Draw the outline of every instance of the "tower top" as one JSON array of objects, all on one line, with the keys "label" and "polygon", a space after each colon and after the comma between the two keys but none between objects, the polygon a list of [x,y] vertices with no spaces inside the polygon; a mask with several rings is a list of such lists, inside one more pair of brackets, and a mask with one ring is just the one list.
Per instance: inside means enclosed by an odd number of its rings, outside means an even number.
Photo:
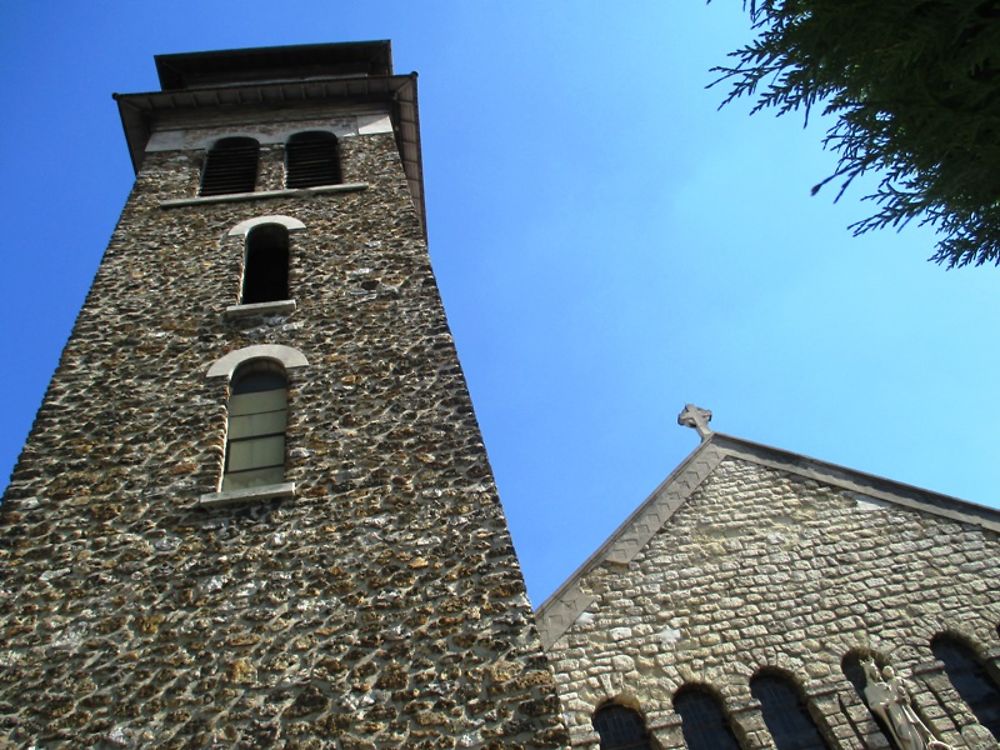
[{"label": "tower top", "polygon": [[172,54],[155,56],[161,91],[115,94],[134,170],[139,173],[150,137],[161,122],[174,123],[177,117],[197,118],[202,115],[250,109],[327,105],[349,107],[374,107],[389,114],[408,185],[423,226],[426,226],[417,96],[417,73],[394,74],[389,40],[286,46]]},{"label": "tower top", "polygon": [[391,43],[387,40],[269,47],[160,55],[154,57],[161,87],[164,91],[255,83],[300,81],[336,78],[349,78],[392,75]]}]

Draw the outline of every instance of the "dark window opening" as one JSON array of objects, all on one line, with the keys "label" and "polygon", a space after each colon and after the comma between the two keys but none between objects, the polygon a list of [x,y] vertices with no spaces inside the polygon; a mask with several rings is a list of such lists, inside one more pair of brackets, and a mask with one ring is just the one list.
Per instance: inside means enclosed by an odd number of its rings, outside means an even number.
[{"label": "dark window opening", "polygon": [[941,635],[934,638],[930,646],[936,658],[944,663],[946,673],[955,689],[966,703],[979,722],[1000,741],[1000,689],[997,684],[990,676],[973,650],[957,639],[946,635]]},{"label": "dark window opening", "polygon": [[342,181],[338,152],[338,142],[335,136],[327,132],[311,131],[296,134],[290,137],[286,144],[286,187],[292,189],[337,184]]},{"label": "dark window opening", "polygon": [[203,196],[210,196],[237,193],[254,192],[258,167],[259,145],[255,139],[247,137],[232,137],[222,139],[216,142],[209,151],[206,157],[199,194]]},{"label": "dark window opening", "polygon": [[[862,655],[857,652],[850,652],[843,659],[841,665],[843,674],[852,685],[861,700],[869,710],[874,721],[890,747],[894,750],[900,750],[893,737],[892,732],[881,717],[872,711],[864,692],[867,682],[863,668],[861,664]],[[880,672],[885,665],[882,660],[875,658],[875,663]]]},{"label": "dark window opening", "polygon": [[281,224],[267,224],[256,227],[249,232],[246,242],[246,251],[241,299],[241,304],[248,304],[289,299],[288,270],[289,266],[288,230]]},{"label": "dark window opening", "polygon": [[593,716],[593,725],[600,736],[600,750],[652,750],[644,719],[637,711],[617,704],[611,704],[599,709]]},{"label": "dark window opening", "polygon": [[686,747],[690,750],[740,750],[740,747],[730,728],[719,700],[707,690],[697,687],[682,687],[675,695],[673,702],[674,709],[680,715],[682,722],[682,731]]},{"label": "dark window opening", "polygon": [[751,680],[750,687],[752,696],[760,702],[764,720],[778,750],[829,750],[808,712],[806,705],[799,689],[786,678],[777,674],[763,673]]},{"label": "dark window opening", "polygon": [[226,453],[222,490],[236,490],[284,482],[285,446],[285,433],[287,421],[287,381],[283,372],[271,363],[255,362],[238,370],[232,381],[228,410],[228,427]]}]

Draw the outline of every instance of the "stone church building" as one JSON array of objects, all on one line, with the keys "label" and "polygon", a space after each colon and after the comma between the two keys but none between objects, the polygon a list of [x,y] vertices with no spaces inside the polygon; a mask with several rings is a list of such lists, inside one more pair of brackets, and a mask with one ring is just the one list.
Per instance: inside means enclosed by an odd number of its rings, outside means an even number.
[{"label": "stone church building", "polygon": [[703,442],[536,613],[531,610],[427,254],[416,76],[395,74],[388,41],[159,55],[160,91],[116,96],[137,177],[0,506],[0,748],[565,748],[831,748],[990,748],[1000,736],[1000,512],[711,431],[709,413],[689,405],[678,420],[698,430]]}]

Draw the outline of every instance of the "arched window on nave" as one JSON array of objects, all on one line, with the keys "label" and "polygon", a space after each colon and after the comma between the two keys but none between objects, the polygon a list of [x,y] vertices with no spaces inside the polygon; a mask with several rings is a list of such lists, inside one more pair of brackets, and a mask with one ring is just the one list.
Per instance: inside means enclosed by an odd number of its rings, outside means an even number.
[{"label": "arched window on nave", "polygon": [[997,684],[991,677],[973,649],[959,639],[944,633],[935,637],[931,643],[932,652],[936,658],[944,663],[946,673],[955,689],[966,703],[979,722],[984,726],[1000,741],[1000,689]]},{"label": "arched window on nave", "polygon": [[694,685],[680,687],[673,699],[673,707],[682,719],[682,730],[686,746],[690,750],[740,750],[740,746],[731,729],[720,701],[716,696],[703,687]]},{"label": "arched window on nave", "polygon": [[800,688],[790,679],[782,674],[768,671],[760,673],[751,680],[750,687],[752,696],[760,702],[764,721],[772,737],[777,750],[829,750],[829,746],[823,738],[808,711],[805,699]]},{"label": "arched window on nave", "polygon": [[593,716],[593,726],[600,736],[600,750],[653,750],[643,717],[638,711],[619,704],[611,703],[598,709]]}]

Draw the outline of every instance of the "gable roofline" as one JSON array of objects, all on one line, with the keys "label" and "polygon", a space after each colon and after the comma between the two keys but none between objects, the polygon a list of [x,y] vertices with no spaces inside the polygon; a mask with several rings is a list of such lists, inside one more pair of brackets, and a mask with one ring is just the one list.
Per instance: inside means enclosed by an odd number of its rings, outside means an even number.
[{"label": "gable roofline", "polygon": [[817,481],[855,494],[857,500],[875,505],[885,503],[975,525],[1000,534],[1000,511],[981,505],[759,443],[713,431],[679,465],[567,579],[563,584],[536,609],[535,616],[544,647],[549,648],[597,598],[581,589],[581,580],[597,566],[606,563],[627,565],[725,458],[736,458],[769,468]]}]

